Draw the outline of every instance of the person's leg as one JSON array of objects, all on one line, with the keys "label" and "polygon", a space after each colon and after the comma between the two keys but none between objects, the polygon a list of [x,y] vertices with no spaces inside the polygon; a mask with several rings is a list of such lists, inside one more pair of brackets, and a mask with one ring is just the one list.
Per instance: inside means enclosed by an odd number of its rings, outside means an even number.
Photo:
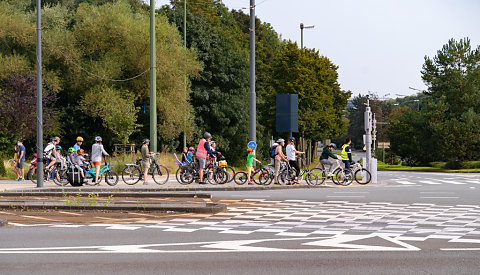
[{"label": "person's leg", "polygon": [[281,164],[280,160],[276,160],[275,158],[275,167],[274,180],[275,184],[278,184],[278,177],[280,169]]},{"label": "person's leg", "polygon": [[100,165],[95,164],[94,167],[95,165],[95,183],[98,183],[98,179],[99,175]]},{"label": "person's leg", "polygon": [[247,165],[246,169],[247,167],[248,182],[251,183],[251,178],[252,168],[254,167],[248,167]]},{"label": "person's leg", "polygon": [[299,165],[297,161],[289,161],[289,162],[292,168],[293,167],[295,169],[296,175],[296,177],[297,179],[300,173],[300,169]]},{"label": "person's leg", "polygon": [[346,160],[348,161],[343,161],[345,165],[345,173],[346,175],[350,173],[350,161]]},{"label": "person's leg", "polygon": [[51,160],[49,164],[47,165],[46,169],[48,170],[56,163],[56,159],[55,158],[51,158]]},{"label": "person's leg", "polygon": [[14,166],[14,169],[13,170],[16,176],[16,180],[19,180],[20,178],[19,165],[20,165],[19,161],[17,161]]},{"label": "person's leg", "polygon": [[148,184],[148,179],[147,181],[148,177],[147,179],[148,175],[148,171],[150,168],[150,163],[148,162],[143,162],[142,165],[143,163],[144,171],[144,184]]},{"label": "person's leg", "polygon": [[20,166],[18,170],[19,172],[19,179],[23,180],[24,178],[24,163],[22,160],[20,163]]}]

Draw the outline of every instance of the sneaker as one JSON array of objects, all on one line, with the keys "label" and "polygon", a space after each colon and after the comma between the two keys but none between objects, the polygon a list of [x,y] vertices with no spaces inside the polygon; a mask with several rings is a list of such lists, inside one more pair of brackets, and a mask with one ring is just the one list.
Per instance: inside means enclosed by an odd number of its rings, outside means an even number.
[{"label": "sneaker", "polygon": [[24,178],[19,178],[19,181],[25,181]]},{"label": "sneaker", "polygon": [[143,182],[143,185],[148,185],[148,182]]},{"label": "sneaker", "polygon": [[207,184],[206,182],[200,182],[198,183],[202,185]]},{"label": "sneaker", "polygon": [[253,185],[253,183],[251,181],[247,184],[249,185]]},{"label": "sneaker", "polygon": [[282,185],[278,182],[273,183],[276,185]]}]

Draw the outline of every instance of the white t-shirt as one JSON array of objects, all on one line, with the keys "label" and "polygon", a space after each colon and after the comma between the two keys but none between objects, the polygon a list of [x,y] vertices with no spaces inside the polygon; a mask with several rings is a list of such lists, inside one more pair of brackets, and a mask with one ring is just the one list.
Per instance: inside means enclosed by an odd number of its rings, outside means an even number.
[{"label": "white t-shirt", "polygon": [[47,156],[49,155],[54,156],[54,154],[52,154],[55,150],[56,146],[51,143],[48,143],[44,150],[44,154]]},{"label": "white t-shirt", "polygon": [[294,160],[292,161],[296,160],[295,155],[296,157],[295,150],[295,146],[290,144],[286,146],[286,154],[287,160]]}]

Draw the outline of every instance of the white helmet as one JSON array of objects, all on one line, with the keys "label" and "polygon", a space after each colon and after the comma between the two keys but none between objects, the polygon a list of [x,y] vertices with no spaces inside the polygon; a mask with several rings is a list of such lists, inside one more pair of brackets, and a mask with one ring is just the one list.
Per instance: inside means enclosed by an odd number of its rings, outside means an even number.
[{"label": "white helmet", "polygon": [[278,142],[279,144],[283,142],[285,142],[285,140],[281,138],[277,140],[277,144]]}]

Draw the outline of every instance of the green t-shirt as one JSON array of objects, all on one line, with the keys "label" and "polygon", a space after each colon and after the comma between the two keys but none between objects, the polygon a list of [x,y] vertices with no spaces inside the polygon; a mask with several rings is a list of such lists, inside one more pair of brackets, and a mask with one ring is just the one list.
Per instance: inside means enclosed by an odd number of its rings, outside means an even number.
[{"label": "green t-shirt", "polygon": [[249,167],[253,167],[253,162],[254,158],[252,153],[249,153],[247,157],[247,162],[246,166]]},{"label": "green t-shirt", "polygon": [[145,161],[147,161],[149,158],[149,149],[147,145],[143,145],[141,149],[142,160]]}]

